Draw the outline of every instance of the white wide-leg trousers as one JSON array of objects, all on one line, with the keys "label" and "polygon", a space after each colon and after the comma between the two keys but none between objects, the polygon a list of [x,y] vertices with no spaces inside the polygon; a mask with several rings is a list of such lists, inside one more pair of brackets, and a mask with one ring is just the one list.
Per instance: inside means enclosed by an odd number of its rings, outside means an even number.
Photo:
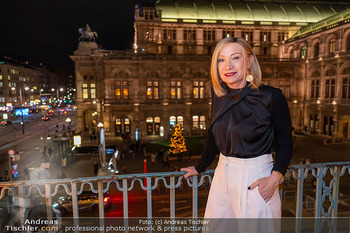
[{"label": "white wide-leg trousers", "polygon": [[[248,191],[249,186],[259,179],[270,175],[273,165],[273,159],[271,154],[266,154],[255,158],[245,159],[224,156],[220,154],[219,162],[215,171],[208,198],[204,218],[209,219],[219,219],[235,218],[244,219],[248,218],[253,219],[268,219],[281,217],[281,203],[279,193],[277,188],[270,200],[266,203],[259,192],[258,187]],[[261,232],[265,232],[253,228],[260,227],[261,224],[251,224],[247,220],[245,224],[238,224],[239,232]],[[275,223],[270,226],[263,226],[268,228],[270,232],[278,232],[278,224]]]}]

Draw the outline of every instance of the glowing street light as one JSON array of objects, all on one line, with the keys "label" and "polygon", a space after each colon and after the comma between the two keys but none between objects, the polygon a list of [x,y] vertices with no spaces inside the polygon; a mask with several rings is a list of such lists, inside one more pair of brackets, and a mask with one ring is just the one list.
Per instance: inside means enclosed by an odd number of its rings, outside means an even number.
[{"label": "glowing street light", "polygon": [[100,122],[100,124],[99,122],[97,126],[100,128],[102,128],[104,126],[103,123]]}]

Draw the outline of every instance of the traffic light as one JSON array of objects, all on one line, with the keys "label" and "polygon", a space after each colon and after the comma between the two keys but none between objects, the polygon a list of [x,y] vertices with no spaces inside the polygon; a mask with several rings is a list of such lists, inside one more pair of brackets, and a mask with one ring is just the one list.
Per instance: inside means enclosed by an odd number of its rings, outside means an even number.
[{"label": "traffic light", "polygon": [[8,152],[8,154],[10,159],[11,165],[11,174],[13,178],[18,178],[18,164],[15,163],[16,159],[16,154],[19,158],[18,152],[17,154],[16,151],[12,149],[11,148]]}]

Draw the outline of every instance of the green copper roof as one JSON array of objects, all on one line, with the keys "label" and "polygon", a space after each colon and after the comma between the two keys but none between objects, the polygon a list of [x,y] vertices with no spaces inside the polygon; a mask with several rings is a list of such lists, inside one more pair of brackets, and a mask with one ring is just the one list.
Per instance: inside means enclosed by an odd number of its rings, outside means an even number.
[{"label": "green copper roof", "polygon": [[288,22],[299,22],[303,23],[316,22],[333,15],[346,9],[350,8],[350,2],[326,2],[326,3],[318,1],[275,1],[269,0],[259,1],[249,0],[251,1],[235,0],[158,0],[156,4],[156,10],[162,10],[162,19],[192,19],[215,20],[229,20],[252,21]]},{"label": "green copper roof", "polygon": [[307,26],[303,27],[294,35],[287,41],[292,41],[306,36],[311,34],[315,34],[324,31],[328,30],[335,27],[350,23],[350,8],[340,12],[336,15],[334,15],[322,20]]}]

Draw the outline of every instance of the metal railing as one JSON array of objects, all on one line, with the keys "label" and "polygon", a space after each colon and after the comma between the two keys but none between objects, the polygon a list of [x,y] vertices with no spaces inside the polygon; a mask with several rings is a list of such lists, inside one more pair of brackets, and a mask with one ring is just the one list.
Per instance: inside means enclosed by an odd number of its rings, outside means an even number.
[{"label": "metal railing", "polygon": [[[94,193],[98,194],[99,204],[99,216],[104,216],[104,207],[103,196],[110,188],[111,184],[115,184],[118,191],[122,193],[124,225],[128,226],[128,192],[134,189],[137,182],[147,195],[147,218],[152,218],[152,191],[156,189],[162,181],[166,189],[169,189],[170,195],[170,218],[175,218],[175,190],[182,185],[184,172],[165,172],[161,173],[131,174],[97,177],[87,177],[75,179],[40,180],[36,181],[26,180],[27,181],[6,182],[0,183],[0,201],[7,195],[11,195],[15,199],[17,199],[19,207],[20,223],[24,225],[26,220],[27,206],[26,202],[35,189],[39,195],[45,198],[47,214],[49,220],[54,212],[52,199],[59,192],[65,191],[66,195],[71,195],[72,199],[72,206],[74,221],[74,225],[79,225],[79,216],[78,197],[83,191],[86,185]],[[301,218],[303,215],[303,199],[304,185],[308,176],[312,176],[315,181],[316,187],[316,192],[314,208],[315,226],[315,232],[320,232],[323,225],[323,221],[330,221],[328,224],[334,233],[337,225],[332,219],[338,216],[339,190],[340,178],[344,176],[346,173],[350,174],[350,162],[333,162],[331,163],[325,163],[294,165],[290,167],[286,175],[290,181],[291,178],[296,181],[296,211],[295,232],[301,232]],[[208,180],[211,184],[212,176],[215,170],[210,170],[193,177],[193,180],[186,179],[187,185],[191,188],[192,194],[192,218],[198,218],[198,188],[207,184]],[[104,225],[104,218],[99,218],[100,226]],[[325,205],[325,199],[328,197],[330,204]],[[310,202],[306,207],[310,210]],[[281,195],[284,190],[280,190]]]}]

